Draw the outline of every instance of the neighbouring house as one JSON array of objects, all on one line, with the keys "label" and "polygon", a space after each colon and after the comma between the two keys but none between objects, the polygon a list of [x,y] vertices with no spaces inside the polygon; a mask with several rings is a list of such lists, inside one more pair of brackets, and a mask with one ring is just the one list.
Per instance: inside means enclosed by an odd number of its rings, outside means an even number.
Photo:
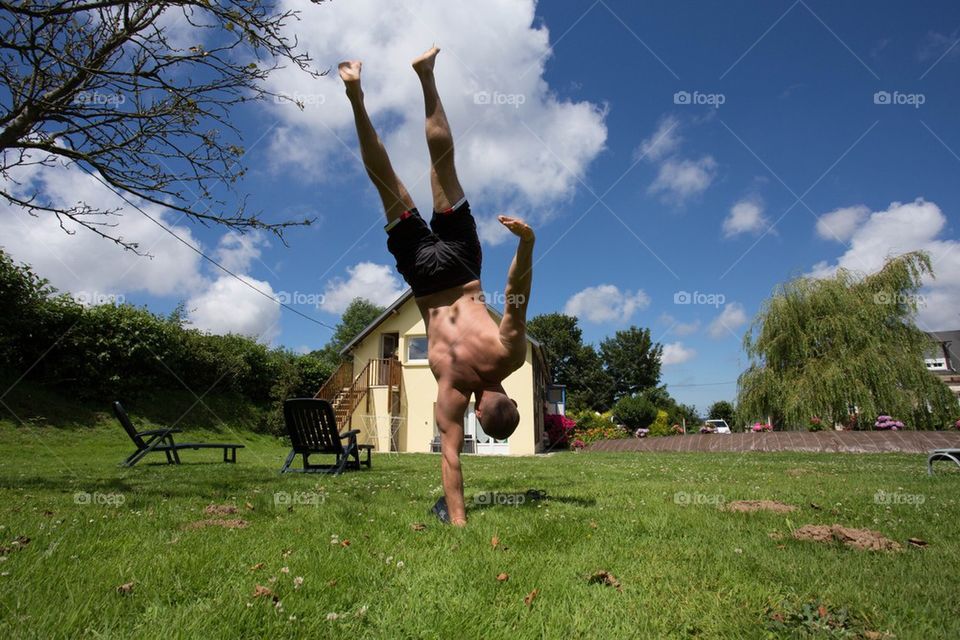
[{"label": "neighbouring house", "polygon": [[925,362],[928,369],[936,374],[951,390],[960,401],[960,330],[952,331],[928,332],[929,336],[937,343],[938,347],[926,355]]},{"label": "neighbouring house", "polygon": [[[345,360],[315,396],[332,402],[341,430],[360,429],[360,439],[375,445],[378,451],[417,452],[439,451],[439,436],[434,414],[438,386],[427,361],[427,341],[425,325],[410,289],[408,290],[340,351]],[[526,359],[522,366],[503,381],[504,389],[517,403],[521,419],[516,431],[508,440],[499,441],[485,434],[475,416],[472,398],[464,417],[465,439],[464,452],[480,454],[528,455],[540,452],[544,446],[544,413],[557,406],[548,402],[548,396],[557,397],[557,391],[551,389],[550,380],[540,343],[528,336]],[[490,315],[498,324],[502,315],[488,304]]]}]

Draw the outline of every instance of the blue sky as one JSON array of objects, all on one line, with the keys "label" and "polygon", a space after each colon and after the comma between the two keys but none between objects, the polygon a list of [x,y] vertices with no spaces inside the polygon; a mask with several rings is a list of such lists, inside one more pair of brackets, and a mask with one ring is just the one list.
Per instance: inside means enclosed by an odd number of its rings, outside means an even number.
[{"label": "blue sky", "polygon": [[[289,1],[305,13],[297,33],[323,68],[349,57],[364,58],[368,106],[401,175],[423,211],[431,208],[421,174],[427,167],[426,148],[418,137],[423,114],[409,60],[436,40],[440,48],[438,80],[456,137],[461,179],[484,233],[484,289],[500,292],[514,245],[488,224],[493,214],[510,213],[531,219],[539,233],[531,314],[566,310],[579,316],[586,340],[595,342],[631,324],[650,328],[655,339],[669,347],[663,378],[676,398],[704,409],[711,401],[734,398],[736,377],[745,364],[740,343],[748,322],[777,284],[802,273],[828,274],[838,265],[865,272],[879,267],[886,255],[919,248],[933,252],[938,278],[928,289],[920,326],[932,329],[960,329],[960,252],[953,252],[958,240],[960,135],[955,113],[960,100],[960,6],[955,3],[854,2],[571,2],[411,3],[404,8],[369,1],[321,6]],[[306,98],[306,109],[268,103],[236,114],[248,148],[250,206],[274,220],[304,215],[317,217],[313,227],[288,231],[286,247],[274,239],[236,237],[164,217],[193,242],[312,317],[333,326],[348,296],[365,292],[381,302],[402,288],[385,245],[378,202],[360,165],[345,99],[335,76],[312,82],[290,71],[277,76],[274,87]],[[65,289],[117,296],[163,313],[186,299],[198,326],[214,331],[247,328],[269,341],[300,350],[322,347],[331,332],[267,302],[253,300],[217,273],[161,241],[151,266],[135,264],[88,239],[29,232],[6,220],[2,245]],[[50,194],[87,189],[65,170],[60,178],[36,179]],[[157,231],[142,224],[129,229],[149,243]]]}]

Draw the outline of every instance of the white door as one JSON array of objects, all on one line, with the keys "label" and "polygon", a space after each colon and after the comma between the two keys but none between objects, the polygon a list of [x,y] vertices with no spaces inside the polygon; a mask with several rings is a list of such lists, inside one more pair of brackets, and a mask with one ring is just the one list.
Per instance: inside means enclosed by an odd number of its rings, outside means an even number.
[{"label": "white door", "polygon": [[498,455],[505,455],[509,454],[509,444],[507,440],[497,440],[490,436],[484,432],[480,423],[477,419],[474,410],[474,403],[470,402],[464,416],[464,429],[465,435],[471,435],[477,440],[477,454]]}]

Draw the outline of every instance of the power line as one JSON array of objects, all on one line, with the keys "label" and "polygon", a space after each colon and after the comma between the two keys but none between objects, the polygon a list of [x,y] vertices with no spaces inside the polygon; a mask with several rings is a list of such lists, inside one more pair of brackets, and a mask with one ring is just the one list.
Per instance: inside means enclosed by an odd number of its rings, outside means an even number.
[{"label": "power line", "polygon": [[288,310],[307,320],[335,332],[335,328],[321,321],[309,316],[249,283],[244,279],[225,267],[214,259],[208,256],[196,247],[185,240],[146,212],[136,204],[132,202],[124,195],[105,182],[98,176],[91,172],[81,165],[77,165],[92,177],[120,198],[181,243],[224,272],[255,292],[276,303],[283,308]]}]

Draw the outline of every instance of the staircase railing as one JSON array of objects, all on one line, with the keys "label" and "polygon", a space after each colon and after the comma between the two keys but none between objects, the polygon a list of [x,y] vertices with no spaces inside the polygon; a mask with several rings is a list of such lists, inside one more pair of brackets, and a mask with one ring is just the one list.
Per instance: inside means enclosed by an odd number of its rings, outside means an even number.
[{"label": "staircase railing", "polygon": [[315,398],[327,400],[333,404],[337,420],[343,430],[351,430],[353,413],[362,400],[366,400],[366,412],[370,412],[370,395],[369,390],[371,386],[388,386],[388,400],[391,416],[399,408],[394,406],[394,391],[399,391],[402,384],[402,365],[396,358],[379,358],[369,360],[361,371],[354,377],[353,372],[353,362],[343,362],[316,394]]}]

